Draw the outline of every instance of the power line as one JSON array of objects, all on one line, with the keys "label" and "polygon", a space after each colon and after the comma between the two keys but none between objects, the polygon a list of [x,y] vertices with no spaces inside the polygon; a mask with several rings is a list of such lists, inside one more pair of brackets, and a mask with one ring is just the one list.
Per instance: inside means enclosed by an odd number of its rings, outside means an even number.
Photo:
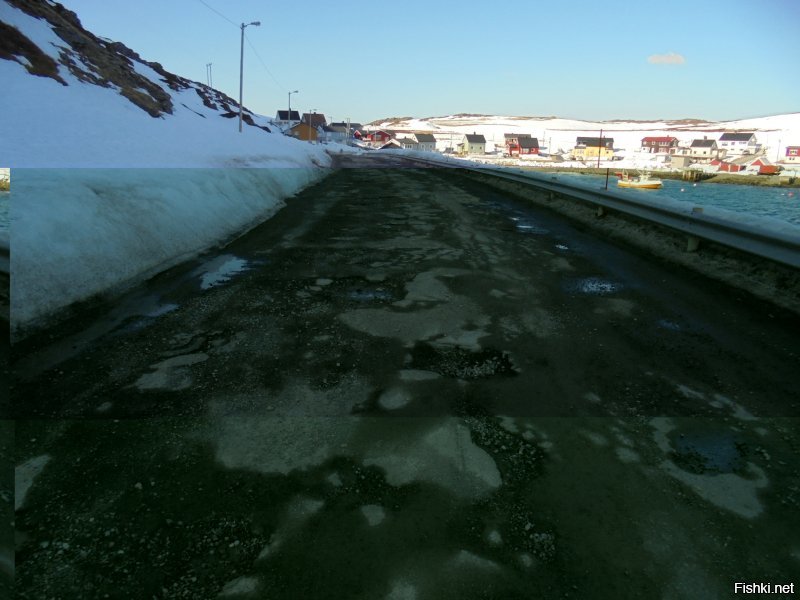
[{"label": "power line", "polygon": [[258,59],[263,67],[267,72],[276,84],[282,89],[282,85],[276,78],[269,69],[264,61],[250,40],[246,33],[245,38]]},{"label": "power line", "polygon": [[207,7],[207,8],[233,25],[238,28],[239,24],[236,23],[205,2],[204,0],[197,0],[202,4]]}]

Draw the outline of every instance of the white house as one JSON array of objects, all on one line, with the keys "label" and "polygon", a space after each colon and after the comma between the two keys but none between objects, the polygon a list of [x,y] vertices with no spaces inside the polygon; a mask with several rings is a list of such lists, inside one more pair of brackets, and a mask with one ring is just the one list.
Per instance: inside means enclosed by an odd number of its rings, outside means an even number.
[{"label": "white house", "polygon": [[[725,151],[719,148],[716,140],[704,138],[693,140],[689,148],[679,147],[674,155],[679,156],[688,156],[695,162],[709,162],[714,159],[722,158],[726,155]],[[676,161],[676,164],[681,161]]]},{"label": "white house", "polygon": [[277,126],[284,130],[288,129],[298,124],[301,119],[298,111],[292,110],[290,115],[288,110],[278,110],[274,122]]},{"label": "white house", "polygon": [[421,151],[433,152],[435,151],[436,141],[435,137],[429,133],[418,133],[413,135],[417,143],[417,149]]},{"label": "white house", "polygon": [[785,152],[785,156],[781,162],[792,164],[800,164],[800,146],[787,146]]},{"label": "white house", "polygon": [[750,154],[756,154],[761,150],[761,145],[757,143],[756,137],[753,132],[726,132],[719,138],[718,146],[721,150],[725,150],[727,156],[738,156]]},{"label": "white house", "polygon": [[413,139],[405,137],[406,138],[398,138],[396,141],[401,144],[402,149],[417,150],[418,148],[418,143]]}]

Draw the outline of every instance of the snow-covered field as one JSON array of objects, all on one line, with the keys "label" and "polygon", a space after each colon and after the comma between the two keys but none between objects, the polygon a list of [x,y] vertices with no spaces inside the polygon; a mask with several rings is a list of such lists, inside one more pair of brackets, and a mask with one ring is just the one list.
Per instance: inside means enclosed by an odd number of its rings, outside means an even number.
[{"label": "snow-covered field", "polygon": [[[257,225],[281,207],[283,200],[326,174],[331,159],[322,146],[305,143],[281,135],[274,126],[271,133],[247,124],[239,134],[236,118],[226,118],[203,103],[197,84],[176,91],[149,65],[133,60],[134,70],[160,87],[171,97],[174,111],[155,118],[119,94],[119,86],[104,87],[81,81],[58,60],[61,53],[71,51],[47,20],[34,18],[0,0],[0,20],[15,27],[58,63],[58,74],[67,84],[27,73],[25,56],[0,61],[0,79],[3,83],[3,109],[0,113],[0,155],[4,167],[12,167],[11,216],[12,329],[19,335],[40,324],[65,306],[107,290],[138,281]],[[93,69],[72,51],[71,58],[88,73]],[[252,114],[255,124],[271,127],[271,119]]]}]

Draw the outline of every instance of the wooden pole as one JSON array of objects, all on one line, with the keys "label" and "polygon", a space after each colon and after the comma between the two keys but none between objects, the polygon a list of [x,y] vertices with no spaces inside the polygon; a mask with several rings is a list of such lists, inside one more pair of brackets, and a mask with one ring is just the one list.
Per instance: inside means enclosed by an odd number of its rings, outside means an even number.
[{"label": "wooden pole", "polygon": [[602,135],[603,131],[601,128],[600,133],[599,143],[598,150],[598,156],[597,167],[599,170],[600,166],[600,159],[603,142],[602,144]]}]

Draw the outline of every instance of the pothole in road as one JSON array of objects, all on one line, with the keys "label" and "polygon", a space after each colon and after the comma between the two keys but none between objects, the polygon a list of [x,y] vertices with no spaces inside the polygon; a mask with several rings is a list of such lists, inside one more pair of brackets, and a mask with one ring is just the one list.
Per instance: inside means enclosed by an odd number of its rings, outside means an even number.
[{"label": "pothole in road", "polygon": [[497,376],[516,376],[517,372],[508,354],[493,348],[488,348],[473,352],[459,347],[435,347],[426,343],[417,343],[411,351],[411,363],[408,368],[435,372],[445,376],[466,380],[481,379]]},{"label": "pothole in road", "polygon": [[569,280],[565,286],[568,291],[588,295],[609,295],[617,292],[623,287],[618,283],[595,277],[589,277],[576,280]]},{"label": "pothole in road", "polygon": [[737,473],[743,470],[745,465],[744,455],[746,449],[744,443],[736,439],[735,434],[727,429],[718,431],[673,432],[670,441],[673,448],[672,459],[680,467],[687,471],[697,474],[730,473]]},{"label": "pothole in road", "polygon": [[671,331],[681,331],[681,325],[673,321],[666,319],[661,319],[657,321],[657,325],[659,328]]},{"label": "pothole in road", "polygon": [[350,303],[364,304],[375,303],[384,304],[396,301],[402,297],[402,282],[378,281],[373,282],[362,278],[338,279],[325,288],[327,292],[335,295]]},{"label": "pothole in road", "polygon": [[350,299],[357,302],[373,302],[378,301],[385,302],[392,301],[396,299],[393,293],[389,290],[382,288],[356,288],[348,291],[346,296]]}]

